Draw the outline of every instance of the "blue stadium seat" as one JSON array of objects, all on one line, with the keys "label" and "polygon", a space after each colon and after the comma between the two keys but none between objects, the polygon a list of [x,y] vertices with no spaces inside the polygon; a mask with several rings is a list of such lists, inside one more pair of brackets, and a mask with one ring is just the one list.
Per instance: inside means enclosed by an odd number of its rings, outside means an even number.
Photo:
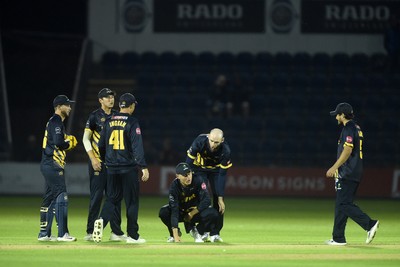
[{"label": "blue stadium seat", "polygon": [[115,51],[105,51],[107,52],[103,53],[101,60],[101,63],[106,67],[114,67],[118,66],[121,62],[121,58],[119,53]]},{"label": "blue stadium seat", "polygon": [[310,54],[306,52],[299,52],[295,54],[294,55],[292,61],[292,66],[295,70],[302,71],[308,71],[312,65],[312,59]]},{"label": "blue stadium seat", "polygon": [[259,69],[263,69],[263,70],[267,69],[267,70],[272,68],[274,63],[274,59],[271,53],[267,52],[259,52],[261,53],[257,53],[255,57],[255,67]]},{"label": "blue stadium seat", "polygon": [[317,70],[324,71],[328,71],[331,63],[331,59],[329,55],[326,53],[317,53],[312,56],[312,64],[314,69]]},{"label": "blue stadium seat", "polygon": [[370,61],[369,59],[370,64],[370,68],[373,70],[381,70],[385,69],[388,63],[388,59],[386,54],[382,53],[375,53],[371,55],[370,56]]},{"label": "blue stadium seat", "polygon": [[197,58],[196,54],[190,51],[186,51],[181,53],[180,53],[178,57],[179,64],[184,68],[186,67],[190,68],[191,66],[195,66],[197,63]]},{"label": "blue stadium seat", "polygon": [[135,78],[139,87],[146,88],[154,86],[155,76],[153,72],[141,72],[137,74]]},{"label": "blue stadium seat", "polygon": [[346,71],[350,64],[350,57],[348,54],[344,53],[335,53],[332,57],[331,63],[331,67],[336,71]]},{"label": "blue stadium seat", "polygon": [[233,53],[225,51],[226,52],[221,52],[216,55],[216,61],[219,66],[226,66],[226,65],[230,66],[235,63],[235,55],[234,57]]},{"label": "blue stadium seat", "polygon": [[235,60],[237,65],[241,66],[245,66],[249,67],[253,66],[254,62],[254,56],[252,53],[248,52],[241,52],[236,55],[236,60]]},{"label": "blue stadium seat", "polygon": [[292,56],[290,53],[286,52],[279,52],[275,54],[274,59],[274,66],[279,69],[283,69],[281,68],[287,69],[291,67],[292,63]]},{"label": "blue stadium seat", "polygon": [[361,92],[368,92],[369,83],[367,75],[359,72],[355,72],[354,74],[353,72],[349,79],[348,83],[349,87],[350,87]]},{"label": "blue stadium seat", "polygon": [[286,72],[280,72],[278,73],[274,73],[272,79],[272,86],[275,88],[282,89],[282,90],[287,88],[289,86],[290,82],[290,77],[288,73]]},{"label": "blue stadium seat", "polygon": [[140,57],[138,53],[133,51],[126,51],[128,52],[124,52],[121,56],[121,61],[122,65],[129,68],[133,68],[138,67],[140,61]]},{"label": "blue stadium seat", "polygon": [[360,53],[356,53],[350,56],[350,66],[353,70],[358,71],[364,71],[369,69],[369,58],[367,54],[359,52]]},{"label": "blue stadium seat", "polygon": [[165,51],[160,54],[158,58],[158,63],[163,66],[172,67],[174,67],[178,65],[178,57],[176,53],[171,51]]},{"label": "blue stadium seat", "polygon": [[299,88],[305,91],[310,85],[311,81],[310,80],[310,76],[311,75],[300,72],[302,73],[294,73],[290,81],[290,86],[297,88]]},{"label": "blue stadium seat", "polygon": [[143,52],[140,56],[140,63],[142,67],[142,68],[153,69],[157,68],[159,63],[158,61],[158,57],[157,53],[150,51],[145,51],[147,52]]},{"label": "blue stadium seat", "polygon": [[209,52],[205,51],[207,52],[202,52],[197,55],[197,63],[199,66],[210,67],[215,66],[217,62],[215,54],[211,52]]}]

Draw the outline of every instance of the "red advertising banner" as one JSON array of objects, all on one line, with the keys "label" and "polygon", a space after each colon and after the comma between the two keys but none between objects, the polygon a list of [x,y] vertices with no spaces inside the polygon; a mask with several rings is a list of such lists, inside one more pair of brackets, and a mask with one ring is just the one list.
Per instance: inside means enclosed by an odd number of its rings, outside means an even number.
[{"label": "red advertising banner", "polygon": [[[274,168],[252,167],[234,167],[228,173],[226,184],[226,196],[279,196],[322,197],[335,196],[334,184],[334,180],[325,177],[326,169],[308,168]],[[363,179],[357,194],[358,197],[381,197],[385,198],[394,197],[400,197],[400,171],[389,169],[368,169],[364,171]],[[150,168],[150,180],[146,183],[141,183],[141,194],[164,195],[168,194],[168,189],[171,182],[175,177],[175,167],[162,167],[154,166]]]}]

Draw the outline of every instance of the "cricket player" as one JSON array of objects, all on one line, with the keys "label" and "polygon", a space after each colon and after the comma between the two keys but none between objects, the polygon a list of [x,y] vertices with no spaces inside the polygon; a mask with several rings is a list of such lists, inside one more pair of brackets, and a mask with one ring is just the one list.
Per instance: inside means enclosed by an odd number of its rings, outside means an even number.
[{"label": "cricket player", "polygon": [[[218,215],[217,211],[211,207],[211,200],[208,192],[206,183],[199,177],[193,176],[193,173],[190,167],[187,163],[179,163],[176,167],[176,179],[171,183],[169,191],[169,203],[161,208],[159,212],[159,216],[163,223],[166,225],[170,235],[166,242],[181,242],[181,233],[178,227],[178,222],[185,222],[186,233],[189,233],[194,238],[195,242],[201,242],[208,241],[208,237],[205,233],[210,232],[211,237],[217,235],[216,226]],[[214,237],[213,241],[218,239]]]},{"label": "cricket player", "polygon": [[138,103],[133,95],[129,93],[125,93],[119,97],[119,103],[120,111],[112,115],[105,123],[98,145],[101,158],[107,168],[107,197],[100,214],[100,218],[95,221],[93,235],[94,242],[102,242],[103,228],[114,218],[117,205],[119,205],[124,198],[126,207],[127,227],[127,234],[126,243],[135,244],[141,244],[147,241],[139,236],[138,214],[139,208],[139,173],[141,173],[141,180],[145,182],[149,179],[149,173],[145,159],[143,145],[142,134],[138,119],[132,115]]},{"label": "cricket player", "polygon": [[[90,161],[88,165],[90,181],[90,200],[86,232],[85,241],[93,241],[92,234],[95,220],[97,219],[99,215],[104,193],[106,189],[107,179],[107,171],[103,162],[101,161],[98,148],[98,142],[106,119],[110,117],[118,111],[113,110],[115,98],[115,92],[108,88],[104,88],[99,91],[97,97],[101,106],[90,114],[84,131],[83,140],[82,140]],[[115,220],[110,220],[110,226],[112,230],[110,237],[110,241],[125,241],[126,237],[121,229],[121,207],[119,204],[116,208]]]},{"label": "cricket player", "polygon": [[197,177],[210,184],[212,192],[212,205],[219,213],[218,221],[216,226],[217,234],[210,237],[212,242],[223,242],[220,232],[223,227],[223,216],[225,212],[225,204],[224,200],[225,186],[227,171],[232,165],[231,160],[231,151],[229,145],[225,141],[223,131],[217,128],[211,130],[209,134],[202,134],[197,137],[187,151],[187,157],[186,161],[191,167]]},{"label": "cricket player", "polygon": [[[66,162],[66,152],[75,148],[77,144],[75,136],[66,134],[63,122],[69,115],[71,111],[71,104],[75,102],[64,95],[58,95],[53,101],[54,113],[47,123],[43,140],[42,149],[41,172],[45,179],[45,185],[46,187],[40,211],[40,231],[38,237],[38,241],[44,242],[49,241],[54,241],[67,242],[76,241],[76,238],[69,234],[68,225],[68,197],[66,187],[64,170]],[[51,231],[54,214],[58,225],[58,236],[56,238],[51,235]]]},{"label": "cricket player", "polygon": [[357,206],[353,202],[362,177],[363,167],[363,151],[362,149],[364,137],[360,127],[353,120],[354,116],[353,109],[351,105],[347,103],[339,103],[334,111],[330,111],[330,115],[335,117],[339,125],[343,126],[338,142],[337,155],[337,159],[333,166],[329,168],[325,175],[329,178],[335,178],[336,197],[334,222],[332,235],[332,239],[326,241],[325,243],[329,245],[339,246],[343,246],[347,244],[345,236],[345,230],[348,218],[350,218],[363,228],[367,233],[366,243],[368,244],[373,240],[379,225],[379,221],[372,219]]}]

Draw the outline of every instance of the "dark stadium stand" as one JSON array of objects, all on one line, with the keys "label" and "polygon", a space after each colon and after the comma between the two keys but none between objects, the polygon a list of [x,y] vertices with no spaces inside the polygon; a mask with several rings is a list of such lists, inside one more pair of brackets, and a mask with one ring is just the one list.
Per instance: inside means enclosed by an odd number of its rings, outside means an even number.
[{"label": "dark stadium stand", "polygon": [[[214,127],[222,128],[231,147],[234,163],[239,166],[259,165],[270,166],[291,166],[328,167],[335,159],[335,147],[339,132],[335,119],[329,116],[329,112],[340,102],[350,102],[354,107],[356,116],[365,133],[365,164],[372,166],[394,166],[400,163],[400,143],[395,141],[400,134],[400,124],[398,118],[400,114],[400,73],[388,73],[380,67],[385,64],[386,57],[381,54],[368,55],[361,53],[350,55],[342,53],[331,55],[324,53],[310,54],[302,51],[293,55],[285,52],[273,54],[266,52],[254,54],[248,52],[234,53],[227,52],[215,53],[206,51],[196,54],[188,51],[178,54],[172,52],[156,53],[149,51],[142,54],[126,53],[121,56],[118,64],[128,66],[132,72],[127,79],[136,79],[136,86],[133,90],[139,100],[138,115],[142,115],[141,119],[146,137],[148,149],[160,150],[163,139],[170,138],[179,150],[186,150],[196,135],[207,132]],[[208,115],[206,102],[216,75],[223,73],[230,79],[238,75],[252,88],[250,97],[250,117],[243,117],[238,113],[231,117],[212,117]],[[111,53],[106,53],[103,57],[103,63],[110,67],[119,57]]]}]

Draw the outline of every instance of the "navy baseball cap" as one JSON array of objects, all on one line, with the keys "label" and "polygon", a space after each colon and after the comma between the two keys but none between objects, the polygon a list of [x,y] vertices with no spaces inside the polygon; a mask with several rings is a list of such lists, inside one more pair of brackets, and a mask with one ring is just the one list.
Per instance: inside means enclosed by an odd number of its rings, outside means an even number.
[{"label": "navy baseball cap", "polygon": [[185,176],[189,175],[187,174],[193,171],[191,169],[190,167],[187,163],[181,162],[183,163],[179,163],[176,167],[176,174]]},{"label": "navy baseball cap", "polygon": [[59,105],[69,105],[73,103],[74,103],[76,102],[71,100],[65,95],[59,95],[55,97],[53,101],[53,107],[57,107]]},{"label": "navy baseball cap", "polygon": [[111,95],[115,96],[116,94],[116,93],[108,88],[104,88],[100,90],[98,94],[98,98],[109,97],[107,96]]},{"label": "navy baseball cap", "polygon": [[332,116],[336,116],[338,114],[342,114],[349,115],[353,114],[353,109],[351,105],[349,103],[343,102],[344,103],[339,103],[334,111],[330,111],[330,115]]},{"label": "navy baseball cap", "polygon": [[131,106],[133,104],[138,104],[138,102],[136,100],[135,96],[129,93],[124,93],[126,94],[121,95],[119,99],[119,107],[124,108]]}]

